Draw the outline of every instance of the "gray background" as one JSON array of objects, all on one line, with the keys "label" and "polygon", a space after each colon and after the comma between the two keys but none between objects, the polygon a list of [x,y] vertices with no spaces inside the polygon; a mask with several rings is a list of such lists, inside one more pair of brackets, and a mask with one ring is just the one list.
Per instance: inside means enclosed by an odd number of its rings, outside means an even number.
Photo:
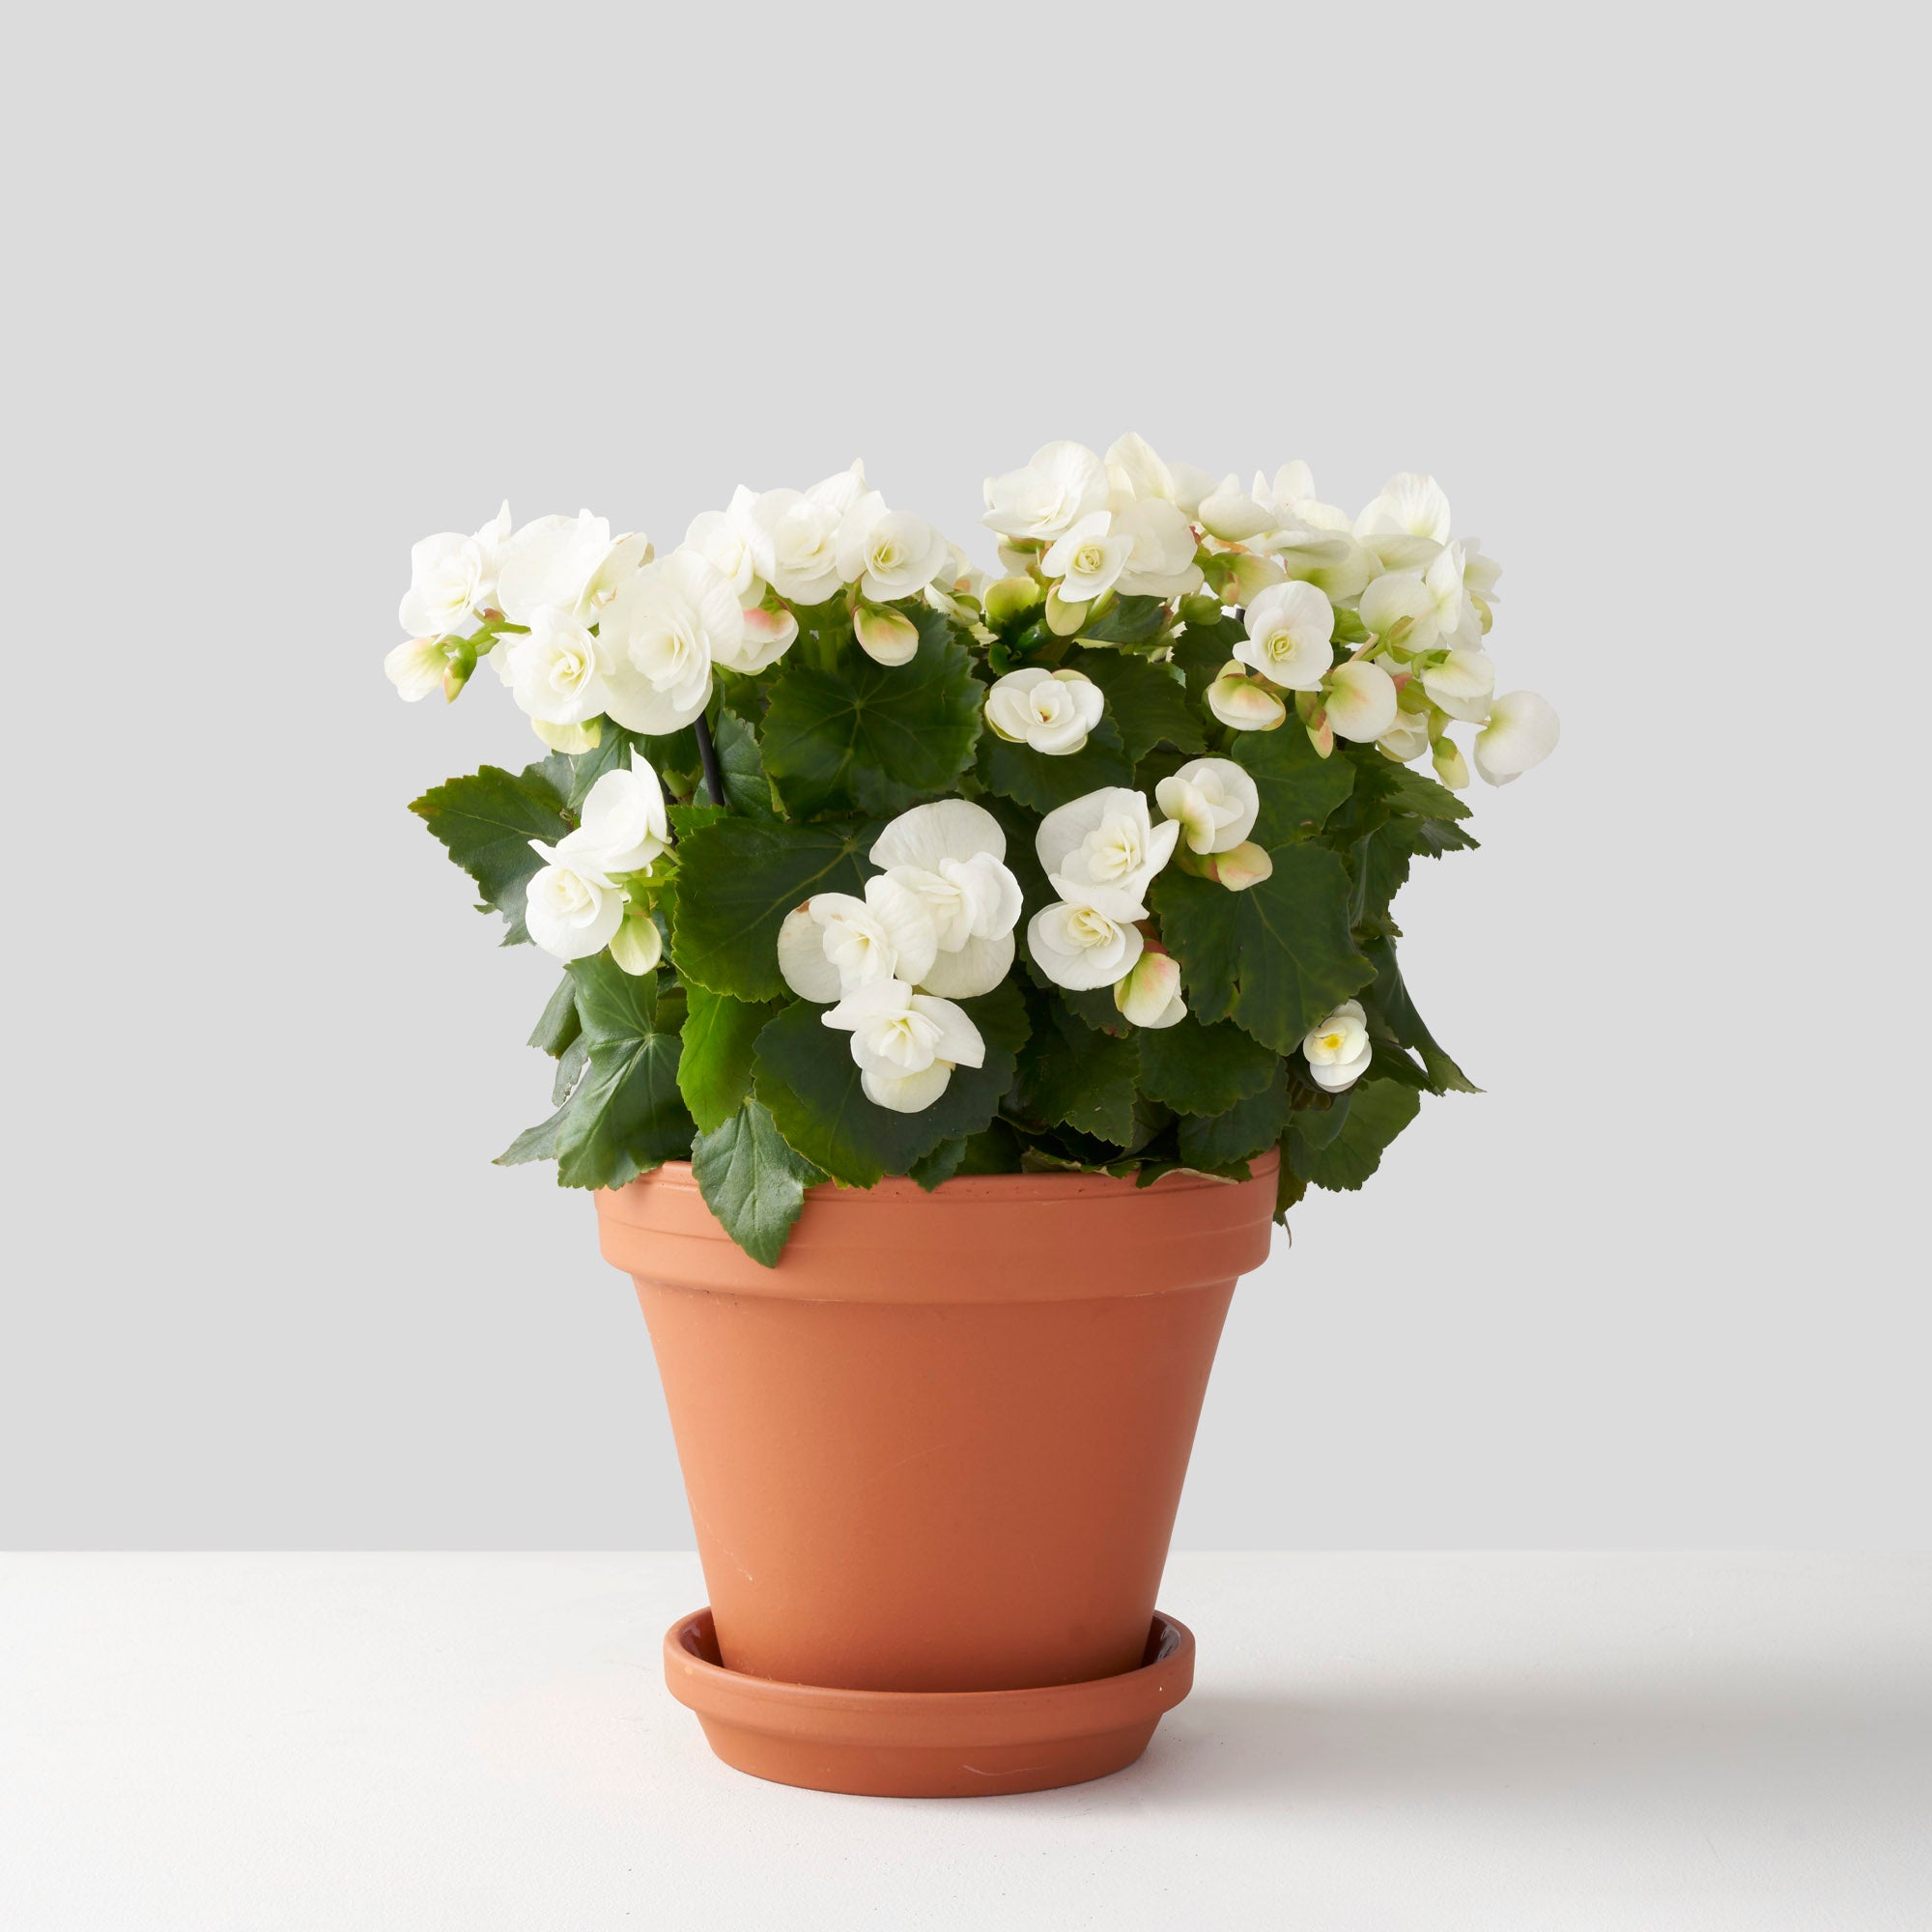
[{"label": "gray background", "polygon": [[1804,42],[1736,9],[1353,12],[1345,22],[1222,7],[1142,31],[1105,12],[809,8],[757,30],[743,13],[387,16],[379,36],[314,13],[76,17],[23,47],[12,130],[25,201],[8,379],[10,928],[0,1543],[33,1546],[674,1546],[690,1534],[642,1326],[627,1283],[598,1261],[588,1201],[488,1158],[545,1108],[546,1065],[521,1046],[555,969],[496,936],[405,803],[440,778],[534,746],[488,674],[457,708],[399,704],[380,673],[415,536],[586,504],[668,545],[737,482],[806,484],[861,452],[889,497],[972,541],[980,479],[1058,436],[1102,445],[1123,428],[1218,471],[1308,457],[1324,495],[1356,505],[1397,469],[1431,469],[1506,570],[1495,643],[1506,682],[1546,692],[1566,722],[1559,756],[1510,791],[1477,796],[1483,850],[1420,877],[1400,906],[1418,998],[1488,1095],[1432,1103],[1364,1196],[1316,1198],[1235,1304],[1179,1530],[1190,1546],[1923,1545],[1928,1435],[1919,1132],[1925,617],[1919,313],[1906,282],[1906,56],[1853,7]]}]

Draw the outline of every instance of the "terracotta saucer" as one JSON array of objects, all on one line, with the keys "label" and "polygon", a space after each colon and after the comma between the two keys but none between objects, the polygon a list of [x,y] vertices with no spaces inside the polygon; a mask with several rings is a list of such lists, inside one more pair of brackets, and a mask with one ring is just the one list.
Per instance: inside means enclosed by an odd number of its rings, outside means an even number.
[{"label": "terracotta saucer", "polygon": [[666,1683],[675,1698],[696,1713],[713,1751],[733,1768],[769,1780],[824,1791],[896,1797],[957,1797],[1040,1790],[1091,1780],[1123,1769],[1142,1755],[1162,1715],[1186,1697],[1192,1686],[1196,1640],[1185,1627],[1156,1610],[1142,1666],[1115,1677],[1044,1688],[958,1693],[848,1690],[751,1677],[722,1666],[708,1606],[680,1619],[665,1635]]}]

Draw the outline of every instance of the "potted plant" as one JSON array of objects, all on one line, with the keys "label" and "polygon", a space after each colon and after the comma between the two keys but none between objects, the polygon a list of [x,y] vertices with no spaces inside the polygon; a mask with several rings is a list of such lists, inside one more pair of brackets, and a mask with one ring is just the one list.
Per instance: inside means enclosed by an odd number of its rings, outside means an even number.
[{"label": "potted plant", "polygon": [[1056,442],[984,489],[1001,572],[989,577],[924,521],[888,507],[857,464],[806,491],[741,489],[665,555],[586,512],[418,543],[389,675],[406,697],[459,695],[487,661],[543,741],[537,761],[449,780],[412,806],[508,928],[565,965],[530,1041],[555,1062],[552,1113],[499,1157],[554,1160],[561,1184],[595,1190],[605,1255],[636,1279],[668,1402],[711,1601],[667,1637],[668,1674],[728,1761],[768,1776],[833,1789],[931,1793],[1038,1788],[1129,1763],[1190,1677],[1191,1637],[1153,1605],[1206,1380],[1233,1287],[1307,1187],[1359,1189],[1428,1094],[1476,1090],[1426,1026],[1402,977],[1392,901],[1415,863],[1468,848],[1468,771],[1501,785],[1548,754],[1558,724],[1533,693],[1497,696],[1486,642],[1496,572],[1428,476],[1400,474],[1354,519],[1320,500],[1304,464],[1241,486],[1162,459],[1132,435],[1105,454]]}]

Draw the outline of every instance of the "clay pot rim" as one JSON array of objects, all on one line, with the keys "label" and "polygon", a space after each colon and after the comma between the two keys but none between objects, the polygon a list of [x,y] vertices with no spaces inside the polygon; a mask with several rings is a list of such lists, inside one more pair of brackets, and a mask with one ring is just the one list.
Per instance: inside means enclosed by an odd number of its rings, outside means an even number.
[{"label": "clay pot rim", "polygon": [[977,1746],[1035,1744],[1105,1736],[1151,1725],[1192,1690],[1196,1639],[1187,1627],[1156,1608],[1151,1628],[1146,1662],[1134,1669],[1106,1678],[1017,1690],[952,1691],[867,1690],[784,1682],[736,1672],[719,1663],[712,1614],[708,1605],[678,1620],[666,1633],[663,1649],[667,1686],[674,1698],[703,1718],[777,1738],[806,1741],[826,1747],[913,1747],[946,1751]]},{"label": "clay pot rim", "polygon": [[[930,1190],[906,1177],[888,1177],[867,1188],[827,1181],[807,1189],[807,1201],[860,1205],[869,1202],[944,1201],[951,1203],[1022,1201],[1039,1203],[1111,1196],[1124,1198],[1233,1189],[1245,1184],[1238,1180],[1179,1169],[1143,1188],[1134,1176],[1120,1177],[1089,1171],[1040,1172],[952,1177]],[[690,1161],[668,1159],[639,1178],[639,1181],[699,1193]],[[1248,1162],[1251,1182],[1274,1174],[1279,1166],[1279,1151],[1271,1150]],[[624,1190],[599,1189],[599,1200],[619,1196]]]}]

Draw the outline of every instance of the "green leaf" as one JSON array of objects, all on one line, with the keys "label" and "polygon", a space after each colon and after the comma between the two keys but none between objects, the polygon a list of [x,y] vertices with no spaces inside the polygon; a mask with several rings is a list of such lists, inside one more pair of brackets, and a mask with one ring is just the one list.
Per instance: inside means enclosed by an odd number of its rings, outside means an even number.
[{"label": "green leaf", "polygon": [[560,1105],[566,1101],[580,1081],[588,1059],[588,1043],[580,1033],[558,1058],[552,1092],[553,1105]]},{"label": "green leaf", "polygon": [[1261,1091],[1239,1100],[1223,1112],[1208,1117],[1182,1116],[1178,1123],[1178,1145],[1182,1164],[1213,1171],[1249,1160],[1278,1144],[1289,1120],[1292,1105],[1285,1064],[1276,1060],[1270,1078]]},{"label": "green leaf", "polygon": [[672,945],[676,965],[687,981],[753,1002],[789,997],[777,962],[777,936],[786,915],[817,892],[862,893],[875,828],[866,825],[797,826],[732,816],[702,827],[680,839],[678,892]]},{"label": "green leaf", "polygon": [[1243,624],[1227,615],[1208,626],[1186,626],[1173,647],[1173,661],[1181,668],[1191,695],[1198,702],[1246,636]]},{"label": "green leaf", "polygon": [[1310,1146],[1299,1131],[1300,1115],[1290,1136],[1289,1152],[1297,1176],[1315,1184],[1335,1191],[1358,1190],[1377,1170],[1385,1150],[1420,1111],[1420,1096],[1414,1090],[1394,1081],[1364,1080],[1351,1090],[1348,1116],[1335,1139],[1323,1149]]},{"label": "green leaf", "polygon": [[1038,1000],[1018,1092],[1019,1109],[1026,1116],[1052,1125],[1067,1126],[1124,1149],[1137,1139],[1135,1103],[1140,1059],[1134,1039],[1095,1032],[1050,993]]},{"label": "green leaf", "polygon": [[422,818],[455,862],[475,881],[488,903],[509,922],[504,944],[526,942],[528,937],[525,923],[526,887],[545,862],[529,847],[531,838],[553,843],[573,829],[558,791],[538,767],[516,775],[496,766],[485,766],[474,774],[450,780],[412,803],[410,810]]},{"label": "green leaf", "polygon": [[1157,744],[1167,742],[1179,751],[1198,754],[1207,749],[1202,723],[1188,704],[1186,679],[1179,668],[1152,659],[1118,651],[1081,650],[1069,654],[1065,664],[1088,676],[1104,694],[1108,715],[1119,728],[1129,762],[1136,762]]},{"label": "green leaf", "polygon": [[870,1186],[886,1174],[904,1175],[948,1140],[980,1132],[991,1123],[1013,1079],[1017,1053],[1028,1037],[1025,1002],[1010,979],[989,994],[959,1003],[980,1030],[987,1050],[982,1068],[955,1068],[941,1098],[921,1112],[906,1114],[879,1107],[864,1096],[848,1036],[821,1024],[825,1008],[798,1001],[769,1023],[756,1040],[755,1094],[770,1111],[788,1144],[847,1185]]},{"label": "green leaf", "polygon": [[551,996],[527,1044],[554,1058],[560,1055],[579,1036],[581,1028],[576,1006],[575,983],[567,971]]},{"label": "green leaf", "polygon": [[1419,771],[1386,757],[1370,746],[1356,750],[1354,760],[1360,775],[1358,781],[1367,790],[1387,802],[1392,811],[1434,820],[1458,821],[1468,818],[1472,811],[1453,792]]},{"label": "green leaf", "polygon": [[1084,627],[1082,637],[1119,643],[1144,642],[1155,636],[1168,612],[1165,599],[1143,595],[1121,595],[1092,623]]},{"label": "green leaf", "polygon": [[734,810],[768,820],[777,815],[756,732],[753,725],[730,710],[721,707],[714,728],[714,742],[727,803]]},{"label": "green leaf", "polygon": [[1368,997],[1374,1009],[1387,1024],[1397,1042],[1419,1053],[1427,1072],[1431,1091],[1439,1094],[1451,1091],[1469,1093],[1482,1092],[1436,1042],[1415,1008],[1398,965],[1394,943],[1380,938],[1363,947],[1376,977]]},{"label": "green leaf", "polygon": [[567,1099],[550,1118],[521,1133],[502,1153],[495,1157],[494,1165],[514,1165],[556,1158],[558,1130],[570,1108]]},{"label": "green leaf", "polygon": [[632,978],[602,953],[570,965],[590,1065],[557,1122],[555,1144],[559,1183],[576,1187],[619,1186],[690,1149],[694,1125],[677,1091],[678,1037],[655,1031],[657,985],[654,976]]},{"label": "green leaf", "polygon": [[842,652],[837,671],[816,668],[794,651],[774,682],[763,736],[763,766],[787,812],[795,818],[852,810],[882,815],[899,812],[923,796],[951,790],[957,774],[969,763],[978,735],[984,691],[972,674],[972,660],[941,612],[923,610],[910,613],[921,632],[920,648],[906,665],[880,666],[853,645]]},{"label": "green leaf", "polygon": [[947,1142],[912,1165],[909,1175],[926,1192],[936,1189],[956,1173],[967,1155],[972,1145],[972,1138],[963,1136]]},{"label": "green leaf", "polygon": [[1022,1155],[1020,1140],[1013,1128],[1005,1120],[995,1119],[986,1128],[965,1138],[963,1157],[955,1170],[959,1175],[1006,1174],[1020,1172]]},{"label": "green leaf", "polygon": [[700,1132],[718,1132],[750,1097],[753,1080],[753,1051],[757,1036],[776,1014],[774,1005],[738,1000],[694,983],[688,987],[689,1012],[682,1033],[683,1047],[678,1073],[679,1090]]},{"label": "green leaf", "polygon": [[1182,1114],[1217,1115],[1265,1089],[1281,1061],[1281,1056],[1230,1020],[1205,1025],[1192,1011],[1174,1026],[1142,1032],[1140,1042],[1141,1087],[1146,1095]]},{"label": "green leaf", "polygon": [[987,788],[1042,814],[1100,787],[1131,784],[1134,769],[1124,753],[1121,732],[1113,720],[1103,717],[1078,753],[1048,754],[1024,744],[1009,742],[988,729],[980,741],[979,775]]},{"label": "green leaf", "polygon": [[1254,778],[1260,797],[1260,812],[1251,838],[1268,847],[1317,832],[1349,795],[1355,781],[1355,766],[1344,756],[1320,757],[1301,725],[1292,719],[1276,731],[1236,733],[1231,755]]},{"label": "green leaf", "polygon": [[1189,1009],[1205,1023],[1232,1016],[1252,1036],[1283,1054],[1293,1052],[1314,1024],[1367,982],[1374,969],[1354,949],[1349,923],[1350,879],[1339,856],[1316,845],[1285,844],[1272,849],[1273,876],[1245,891],[1236,892],[1170,865],[1151,889],[1165,943],[1180,962]]},{"label": "green leaf", "polygon": [[1337,1137],[1345,1123],[1350,1109],[1351,1089],[1331,1095],[1323,1094],[1312,1095],[1304,1094],[1291,1121],[1290,1130],[1311,1149],[1326,1148]]},{"label": "green leaf", "polygon": [[737,1245],[762,1265],[774,1267],[802,1208],[807,1188],[827,1179],[822,1172],[785,1144],[768,1111],[750,1098],[716,1126],[698,1134],[693,1146],[692,1166],[701,1196]]}]

